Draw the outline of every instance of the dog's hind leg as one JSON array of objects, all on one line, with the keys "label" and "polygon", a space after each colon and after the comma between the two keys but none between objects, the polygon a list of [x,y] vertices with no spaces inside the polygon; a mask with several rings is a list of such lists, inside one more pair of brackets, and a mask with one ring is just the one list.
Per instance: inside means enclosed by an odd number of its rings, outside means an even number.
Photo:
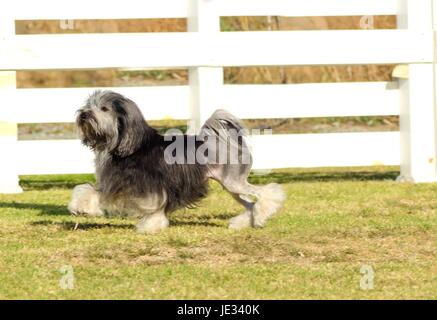
[{"label": "dog's hind leg", "polygon": [[254,202],[249,195],[250,193],[249,187],[247,181],[247,177],[250,171],[250,165],[243,166],[239,165],[227,165],[223,166],[218,166],[211,168],[209,177],[219,182],[232,196],[239,203],[245,208],[245,211],[239,215],[230,219],[229,228],[237,230],[253,226],[254,224],[253,214]]},{"label": "dog's hind leg", "polygon": [[276,213],[282,206],[285,199],[285,194],[280,185],[273,183],[262,186],[253,185],[246,181],[240,182],[226,180],[221,183],[227,190],[233,194],[234,198],[238,200],[246,208],[246,212],[230,220],[230,228],[239,229],[250,226],[255,227],[263,227],[268,219]]},{"label": "dog's hind leg", "polygon": [[250,171],[250,166],[236,166],[226,165],[217,170],[213,174],[213,178],[221,183],[225,189],[231,193],[235,199],[243,205],[246,210],[243,214],[231,219],[230,224],[230,228],[239,229],[251,226],[254,227],[263,227],[268,219],[276,213],[281,208],[285,198],[285,194],[280,185],[273,183],[267,185],[261,186],[252,185],[247,181],[248,171]]},{"label": "dog's hind leg", "polygon": [[286,198],[285,193],[280,185],[275,183],[269,183],[271,184],[260,186],[253,186],[256,188],[257,200],[254,206],[253,214],[254,218],[254,227],[263,227],[266,223],[269,218],[270,218],[280,210]]},{"label": "dog's hind leg", "polygon": [[231,194],[234,198],[236,200],[245,207],[245,211],[241,214],[237,216],[230,219],[229,228],[237,230],[253,226],[254,225],[253,216],[253,211],[254,203],[253,203],[241,198],[239,194],[231,193]]},{"label": "dog's hind leg", "polygon": [[251,170],[252,162],[252,158],[249,146],[245,138],[246,134],[244,127],[240,120],[224,110],[217,110],[205,123],[201,131],[207,136],[216,138],[210,143],[212,159],[218,161],[212,161],[209,167],[209,177],[218,181],[245,207],[246,211],[242,214],[234,218],[230,222],[230,228],[238,229],[251,226],[256,227],[260,227],[264,226],[267,220],[279,210],[285,199],[285,195],[281,187],[276,184],[271,184],[263,186],[257,186],[250,184],[247,180]]},{"label": "dog's hind leg", "polygon": [[255,216],[256,194],[255,186],[250,184],[244,180],[239,180],[229,179],[223,179],[219,181],[222,185],[233,197],[236,200],[245,207],[245,211],[239,215],[231,219],[230,220],[229,228],[238,230],[249,227],[255,227]]}]

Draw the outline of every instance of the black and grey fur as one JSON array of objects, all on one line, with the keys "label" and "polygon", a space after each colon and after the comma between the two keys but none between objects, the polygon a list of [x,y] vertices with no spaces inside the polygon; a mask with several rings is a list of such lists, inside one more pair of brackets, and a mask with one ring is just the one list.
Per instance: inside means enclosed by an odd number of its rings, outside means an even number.
[{"label": "black and grey fur", "polygon": [[[137,228],[138,232],[154,233],[169,226],[168,215],[177,209],[191,206],[207,195],[209,178],[219,181],[244,208],[245,212],[231,219],[230,228],[239,229],[247,227],[263,227],[268,218],[278,211],[285,198],[284,194],[280,186],[276,184],[257,186],[248,183],[247,178],[250,172],[252,162],[250,158],[248,163],[220,164],[205,162],[191,164],[181,163],[169,164],[165,157],[165,150],[172,141],[159,133],[148,125],[136,104],[120,94],[109,91],[96,91],[88,99],[84,107],[79,110],[76,121],[82,142],[95,152],[96,178],[97,182],[95,187],[90,184],[75,186],[72,199],[68,207],[70,212],[75,215],[100,216],[118,216],[135,217],[140,219]],[[206,122],[199,133],[205,137],[217,135],[221,132],[240,131],[244,129],[240,121],[224,110],[217,110]],[[245,141],[229,135],[223,139],[223,134],[220,141],[229,147],[239,151],[248,150]],[[183,136],[184,141],[191,139],[196,150],[207,142],[197,141],[194,136]]]}]

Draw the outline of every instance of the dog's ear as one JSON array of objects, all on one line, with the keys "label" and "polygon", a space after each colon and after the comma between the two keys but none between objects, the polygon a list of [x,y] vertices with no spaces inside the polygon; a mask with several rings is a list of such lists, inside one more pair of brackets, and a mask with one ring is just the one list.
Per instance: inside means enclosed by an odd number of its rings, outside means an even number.
[{"label": "dog's ear", "polygon": [[139,109],[135,103],[129,99],[117,100],[119,99],[113,101],[113,106],[117,114],[118,136],[118,141],[113,153],[120,157],[127,157],[135,152],[148,140],[148,136],[153,129],[148,126]]}]

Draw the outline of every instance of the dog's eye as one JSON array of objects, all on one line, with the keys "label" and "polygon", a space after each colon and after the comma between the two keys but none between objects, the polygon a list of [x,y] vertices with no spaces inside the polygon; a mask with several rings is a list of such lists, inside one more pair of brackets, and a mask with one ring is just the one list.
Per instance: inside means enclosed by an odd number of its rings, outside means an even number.
[{"label": "dog's eye", "polygon": [[107,112],[108,110],[108,108],[104,106],[100,109],[104,112]]}]

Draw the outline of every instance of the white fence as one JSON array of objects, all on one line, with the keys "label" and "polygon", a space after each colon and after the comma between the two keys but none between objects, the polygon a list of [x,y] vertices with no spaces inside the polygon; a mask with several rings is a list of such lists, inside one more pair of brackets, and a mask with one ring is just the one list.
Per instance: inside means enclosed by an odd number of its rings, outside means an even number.
[{"label": "white fence", "polygon": [[[16,89],[15,71],[23,70],[122,68],[189,68],[189,86],[116,88],[120,92],[132,98],[141,106],[146,119],[195,119],[198,126],[216,108],[223,107],[244,119],[264,118],[401,115],[401,132],[312,134],[257,136],[253,137],[255,168],[382,165],[401,165],[401,178],[417,182],[437,181],[435,93],[436,83],[435,71],[436,43],[434,32],[437,14],[437,0],[167,0],[151,1],[129,0],[84,1],[16,0],[0,13],[0,192],[19,192],[18,174],[84,173],[93,171],[91,153],[74,140],[17,141],[17,123],[73,122],[76,111],[92,88],[43,89]],[[359,64],[391,64],[408,65],[408,77],[392,83],[380,82],[279,85],[223,85],[223,66],[319,65],[355,65]],[[397,15],[399,28],[395,30],[233,32],[220,32],[220,16],[269,16],[288,16]],[[22,19],[86,19],[163,18],[187,17],[189,32],[179,33],[24,35],[15,35],[14,21]]]}]

